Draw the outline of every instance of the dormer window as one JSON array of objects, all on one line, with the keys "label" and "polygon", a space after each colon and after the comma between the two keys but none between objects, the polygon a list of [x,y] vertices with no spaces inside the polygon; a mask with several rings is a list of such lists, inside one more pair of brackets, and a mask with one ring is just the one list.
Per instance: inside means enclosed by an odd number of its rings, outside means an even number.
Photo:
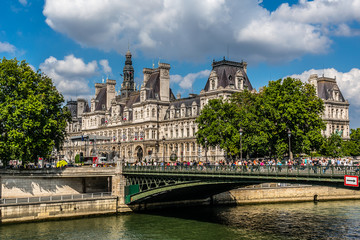
[{"label": "dormer window", "polygon": [[142,101],[145,101],[145,92],[143,92],[142,91],[141,96]]},{"label": "dormer window", "polygon": [[212,80],[211,83],[211,90],[214,90],[215,88],[215,80]]}]

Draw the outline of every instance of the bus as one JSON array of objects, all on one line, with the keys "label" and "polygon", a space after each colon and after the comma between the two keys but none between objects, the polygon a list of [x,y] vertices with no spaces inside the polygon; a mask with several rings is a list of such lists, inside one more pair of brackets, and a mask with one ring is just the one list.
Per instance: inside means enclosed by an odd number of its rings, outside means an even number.
[{"label": "bus", "polygon": [[84,162],[83,160],[84,165],[91,165],[95,167],[100,166],[109,165],[107,164],[112,164],[112,162],[108,161],[107,157],[102,157],[104,156],[98,157],[93,156],[91,157],[84,157]]}]

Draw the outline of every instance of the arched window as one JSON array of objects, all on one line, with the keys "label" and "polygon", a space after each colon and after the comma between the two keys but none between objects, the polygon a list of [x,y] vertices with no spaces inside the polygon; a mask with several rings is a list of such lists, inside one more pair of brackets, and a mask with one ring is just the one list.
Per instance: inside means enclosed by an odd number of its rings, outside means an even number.
[{"label": "arched window", "polygon": [[155,117],[156,115],[154,107],[152,110],[152,117]]}]

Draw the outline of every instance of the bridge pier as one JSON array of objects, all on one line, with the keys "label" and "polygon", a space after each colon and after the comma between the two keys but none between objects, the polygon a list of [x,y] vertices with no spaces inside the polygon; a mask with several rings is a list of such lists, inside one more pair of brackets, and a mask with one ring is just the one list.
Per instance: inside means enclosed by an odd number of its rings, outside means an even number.
[{"label": "bridge pier", "polygon": [[115,157],[116,164],[115,173],[113,177],[112,178],[112,194],[113,196],[117,196],[117,212],[127,212],[132,211],[125,203],[125,194],[126,178],[122,175],[123,169],[123,163],[119,158]]}]

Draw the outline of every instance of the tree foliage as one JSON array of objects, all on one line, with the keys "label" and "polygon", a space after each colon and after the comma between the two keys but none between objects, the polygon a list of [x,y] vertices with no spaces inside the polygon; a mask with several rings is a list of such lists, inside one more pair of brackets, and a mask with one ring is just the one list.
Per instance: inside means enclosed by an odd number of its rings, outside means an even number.
[{"label": "tree foliage", "polygon": [[197,120],[199,125],[198,140],[202,145],[206,136],[212,146],[219,145],[231,155],[238,155],[240,151],[240,139],[239,128],[243,130],[242,142],[243,144],[243,151],[251,155],[257,155],[264,156],[269,154],[271,155],[282,156],[288,152],[289,145],[288,128],[291,132],[291,148],[293,153],[309,153],[314,150],[319,149],[323,141],[321,130],[325,128],[321,115],[324,109],[323,101],[317,97],[315,89],[312,85],[304,83],[297,79],[287,78],[282,80],[270,81],[268,86],[264,87],[260,93],[253,93],[246,90],[238,93],[234,94],[230,100],[215,99],[210,101],[203,109]]},{"label": "tree foliage", "polygon": [[348,141],[343,141],[342,146],[342,151],[343,155],[348,156],[360,156],[360,128],[356,128],[358,129],[351,129],[350,132],[350,140]]},{"label": "tree foliage", "polygon": [[0,62],[0,159],[6,162],[12,159],[18,159],[27,162],[35,162],[38,156],[47,157],[54,147],[59,149],[63,142],[65,137],[65,128],[68,121],[70,121],[70,114],[66,108],[62,107],[64,100],[62,95],[57,91],[50,78],[38,71],[35,73],[25,61],[20,62],[15,59],[8,60],[4,58]]},{"label": "tree foliage", "polygon": [[326,138],[321,147],[320,150],[321,155],[334,158],[343,156],[343,141],[340,135],[335,133],[330,136],[331,137]]}]

